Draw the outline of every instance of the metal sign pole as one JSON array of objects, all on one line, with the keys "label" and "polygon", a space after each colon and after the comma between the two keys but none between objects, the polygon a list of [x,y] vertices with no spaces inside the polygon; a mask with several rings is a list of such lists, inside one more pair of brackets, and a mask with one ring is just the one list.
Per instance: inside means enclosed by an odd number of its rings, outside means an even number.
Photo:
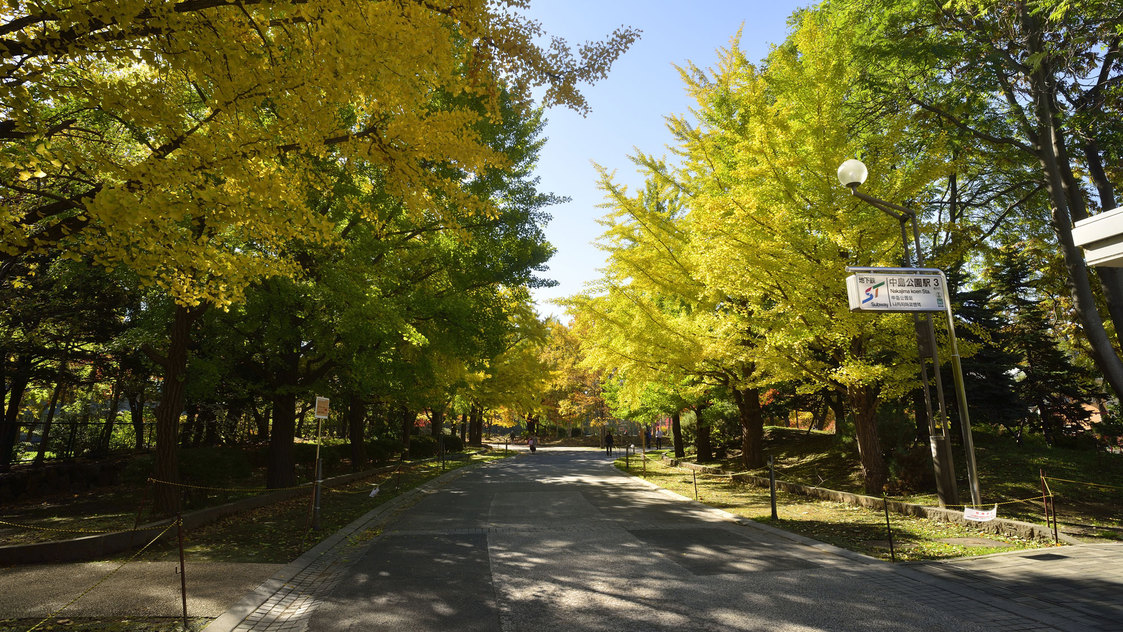
[{"label": "metal sign pole", "polygon": [[317,416],[317,443],[314,470],[314,498],[312,527],[315,531],[320,529],[321,504],[321,490],[322,474],[320,454],[321,431],[322,419]]},{"label": "metal sign pole", "polygon": [[[855,302],[861,298],[851,295],[851,310],[901,312],[930,311],[944,311],[948,320],[948,330],[952,353],[952,366],[956,389],[959,414],[967,462],[967,466],[973,504],[977,506],[981,504],[981,496],[977,474],[977,470],[963,375],[946,277],[942,270],[931,268],[893,268],[859,267],[848,266],[846,271],[855,273],[890,277],[901,275],[938,276],[941,286],[941,296],[939,300],[928,294],[937,303],[916,303],[914,307],[894,307],[891,301],[863,308]],[[856,283],[847,289],[858,293]],[[847,282],[857,278],[852,276]],[[882,285],[890,281],[882,281]],[[887,290],[886,298],[890,297]]]},{"label": "metal sign pole", "polygon": [[321,504],[322,466],[320,455],[321,444],[322,420],[329,416],[329,399],[321,397],[316,397],[315,416],[317,423],[317,436],[314,469],[313,504],[312,530],[320,530]]},{"label": "metal sign pole", "polygon": [[[971,491],[972,501],[975,506],[981,505],[981,495],[976,466],[974,445],[967,404],[963,374],[954,326],[954,320],[950,304],[950,298],[947,298],[947,312],[949,335],[952,351],[952,360],[953,376],[955,380],[960,421],[966,455],[969,480]],[[944,292],[947,297],[946,278]]]}]

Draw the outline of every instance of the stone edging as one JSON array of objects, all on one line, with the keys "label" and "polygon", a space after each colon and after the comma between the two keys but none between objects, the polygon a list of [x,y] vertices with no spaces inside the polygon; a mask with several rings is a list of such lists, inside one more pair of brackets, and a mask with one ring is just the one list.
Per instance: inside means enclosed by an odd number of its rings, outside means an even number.
[{"label": "stone edging", "polygon": [[[1050,540],[1054,538],[1052,530],[1043,525],[999,518],[986,522],[976,522],[964,520],[962,511],[926,506],[794,483],[776,479],[776,488],[790,493],[874,509],[881,509],[886,506],[894,513],[971,526],[983,532],[1013,536],[1036,540]],[[730,474],[731,480],[766,488],[771,484],[768,478],[744,474]],[[716,474],[722,473],[719,468],[678,461],[665,455],[662,460],[669,461],[671,465]],[[1065,544],[1080,544],[1079,540],[1064,534],[1058,534],[1058,539]]]},{"label": "stone edging", "polygon": [[708,466],[681,460],[670,457],[665,453],[661,459],[667,462],[673,467],[680,467],[704,473],[713,474],[722,474],[722,468],[715,466]]}]

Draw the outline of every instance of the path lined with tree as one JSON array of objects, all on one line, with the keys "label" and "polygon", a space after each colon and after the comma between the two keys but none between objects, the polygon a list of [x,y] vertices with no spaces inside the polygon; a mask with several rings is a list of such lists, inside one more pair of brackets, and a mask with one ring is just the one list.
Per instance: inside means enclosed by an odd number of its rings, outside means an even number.
[{"label": "path lined with tree", "polygon": [[[713,68],[681,68],[694,112],[667,114],[674,141],[667,156],[636,153],[644,184],[631,191],[603,172],[606,267],[603,278],[567,301],[572,322],[541,321],[528,292],[541,284],[553,249],[542,234],[549,207],[566,193],[540,191],[534,174],[546,107],[588,108],[578,88],[601,79],[640,34],[627,26],[574,50],[519,14],[522,2],[215,3],[206,1],[35,3],[17,0],[0,17],[0,304],[0,372],[6,393],[0,422],[0,467],[155,449],[154,479],[180,482],[180,451],[197,446],[266,446],[265,481],[272,488],[294,485],[299,444],[317,439],[313,397],[330,396],[333,409],[323,435],[348,444],[348,465],[360,470],[373,453],[410,455],[483,440],[485,427],[581,436],[663,423],[677,454],[707,461],[736,453],[743,469],[763,468],[765,424],[835,430],[840,449],[854,448],[868,494],[927,491],[932,485],[928,430],[961,423],[951,396],[948,419],[930,420],[917,375],[926,359],[909,316],[850,313],[844,285],[847,266],[895,267],[903,252],[892,222],[834,181],[837,165],[856,155],[871,166],[870,194],[916,210],[924,260],[947,273],[962,348],[971,417],[1006,437],[1120,450],[1122,277],[1111,269],[1089,272],[1071,238],[1073,222],[1114,207],[1121,176],[1122,18],[1111,3],[839,0],[795,12],[788,36],[763,60],[748,60],[734,34]],[[164,484],[155,510],[174,513],[180,497]]]}]

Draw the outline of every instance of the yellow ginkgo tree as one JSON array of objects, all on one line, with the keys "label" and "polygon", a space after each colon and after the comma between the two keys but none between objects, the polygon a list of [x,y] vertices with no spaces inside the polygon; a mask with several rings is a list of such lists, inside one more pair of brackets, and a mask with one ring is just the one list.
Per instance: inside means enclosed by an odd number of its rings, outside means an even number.
[{"label": "yellow ginkgo tree", "polygon": [[[892,198],[905,199],[931,179],[940,154],[937,138],[918,159],[905,113],[881,113],[875,122],[860,107],[850,49],[850,30],[827,14],[808,11],[799,14],[794,31],[759,67],[747,61],[735,38],[715,69],[706,73],[693,67],[682,73],[698,105],[699,125],[691,126],[682,118],[672,119],[683,161],[670,176],[689,195],[690,221],[696,240],[708,246],[694,251],[699,279],[729,303],[730,330],[751,332],[756,384],[798,383],[809,392],[829,388],[845,396],[852,417],[867,490],[880,494],[888,480],[875,417],[881,397],[900,395],[915,384],[916,367],[911,324],[904,315],[875,317],[849,312],[844,283],[847,265],[899,265],[900,245],[892,219],[867,206],[856,204],[834,178],[838,163],[860,151],[871,161],[896,162]],[[850,121],[864,121],[865,130]]]},{"label": "yellow ginkgo tree", "polygon": [[[329,186],[316,167],[324,162],[377,168],[382,189],[411,214],[449,219],[491,212],[491,201],[472,195],[466,182],[503,163],[503,156],[481,141],[475,125],[486,113],[463,103],[469,98],[494,102],[505,89],[518,101],[530,105],[532,90],[543,87],[545,103],[585,109],[578,85],[604,77],[612,62],[638,35],[623,27],[603,41],[584,44],[575,55],[562,40],[541,47],[542,26],[520,15],[527,1],[448,0],[444,2],[353,0],[329,2],[174,0],[12,0],[0,12],[0,280],[31,273],[30,256],[71,257],[134,270],[148,286],[165,290],[178,304],[168,352],[159,357],[165,378],[158,418],[158,478],[175,478],[174,432],[181,405],[188,335],[193,318],[208,305],[226,306],[239,300],[248,285],[264,277],[299,273],[285,246],[295,240],[330,245],[336,233],[318,194]],[[170,493],[159,504],[165,511],[176,503]]]}]

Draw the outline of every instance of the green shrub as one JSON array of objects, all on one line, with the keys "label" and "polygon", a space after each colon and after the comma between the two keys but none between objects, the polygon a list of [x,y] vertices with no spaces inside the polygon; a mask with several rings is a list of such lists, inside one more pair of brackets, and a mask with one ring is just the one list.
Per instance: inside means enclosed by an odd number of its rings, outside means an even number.
[{"label": "green shrub", "polygon": [[1089,432],[1082,432],[1079,434],[1062,434],[1057,437],[1054,442],[1054,447],[1090,452],[1094,452],[1100,448],[1100,443],[1097,437],[1093,434]]},{"label": "green shrub", "polygon": [[936,490],[935,476],[932,465],[932,458],[930,446],[924,445],[917,445],[909,448],[893,451],[888,464],[890,469],[890,491],[894,494],[924,493]]},{"label": "green shrub", "polygon": [[400,440],[392,438],[379,438],[366,441],[366,449],[368,458],[374,463],[383,463],[391,461],[400,450],[401,443]]},{"label": "green shrub", "polygon": [[241,448],[227,446],[185,448],[179,451],[179,467],[183,482],[197,485],[220,486],[226,482],[244,479],[251,476],[252,470],[249,459]]},{"label": "green shrub", "polygon": [[263,444],[244,447],[243,449],[253,469],[263,468],[267,466],[268,462],[268,445]]},{"label": "green shrub", "polygon": [[[349,457],[349,446],[345,444],[332,444],[330,445],[322,445],[320,449],[320,457],[324,474],[340,470],[343,459]],[[316,443],[299,443],[294,445],[294,460],[298,467],[312,468],[315,464],[316,452]]]},{"label": "green shrub", "polygon": [[461,452],[464,448],[464,442],[457,434],[449,434],[447,435],[443,435],[443,444],[446,452]]},{"label": "green shrub", "polygon": [[409,450],[408,458],[413,459],[421,459],[436,456],[437,452],[437,443],[436,439],[430,435],[410,437]]},{"label": "green shrub", "polygon": [[154,472],[154,455],[150,454],[142,454],[131,457],[122,470],[121,478],[123,482],[134,484],[142,484],[146,482],[148,478],[152,476]]},{"label": "green shrub", "polygon": [[[252,469],[248,455],[240,448],[228,446],[215,446],[180,449],[178,453],[178,468],[182,482],[195,485],[220,486],[230,481],[241,480],[252,476]],[[155,454],[143,454],[132,457],[122,470],[121,478],[124,482],[138,484],[145,482],[154,474]]]}]

